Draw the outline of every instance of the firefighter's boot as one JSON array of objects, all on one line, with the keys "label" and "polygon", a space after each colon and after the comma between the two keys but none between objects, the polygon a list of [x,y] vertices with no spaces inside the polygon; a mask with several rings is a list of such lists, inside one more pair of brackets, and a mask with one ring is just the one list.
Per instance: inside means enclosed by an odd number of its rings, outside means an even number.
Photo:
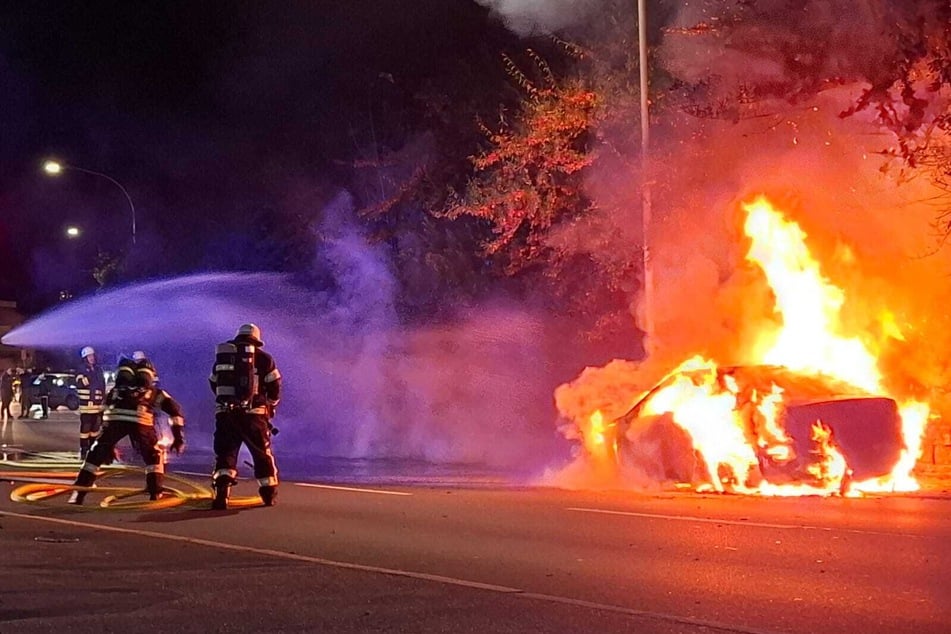
[{"label": "firefighter's boot", "polygon": [[[91,487],[94,483],[96,479],[96,474],[85,469],[86,463],[79,472],[76,479],[72,485],[82,487]],[[72,505],[82,505],[88,491],[80,490],[74,490],[66,502]]]},{"label": "firefighter's boot", "polygon": [[159,499],[163,490],[164,477],[164,473],[152,472],[146,474],[146,489],[150,500],[154,501]]},{"label": "firefighter's boot", "polygon": [[259,489],[259,494],[265,506],[276,506],[277,486],[261,486]]},{"label": "firefighter's boot", "polygon": [[214,510],[226,510],[228,506],[228,500],[230,496],[230,492],[231,488],[234,483],[229,477],[221,477],[214,480],[213,485],[215,493],[211,507]]}]

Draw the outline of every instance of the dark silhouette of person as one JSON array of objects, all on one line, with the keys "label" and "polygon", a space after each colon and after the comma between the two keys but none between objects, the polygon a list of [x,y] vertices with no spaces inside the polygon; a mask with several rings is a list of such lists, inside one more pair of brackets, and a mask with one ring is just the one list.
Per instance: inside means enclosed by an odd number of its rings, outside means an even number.
[{"label": "dark silhouette of person", "polygon": [[14,379],[15,377],[13,368],[8,368],[0,377],[0,418],[11,419],[13,418],[10,408],[14,394]]}]

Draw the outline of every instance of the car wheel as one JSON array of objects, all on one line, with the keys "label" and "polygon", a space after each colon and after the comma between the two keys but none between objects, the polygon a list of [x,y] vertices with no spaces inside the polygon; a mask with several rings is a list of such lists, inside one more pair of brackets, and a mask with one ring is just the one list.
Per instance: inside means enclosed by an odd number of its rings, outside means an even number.
[{"label": "car wheel", "polygon": [[74,395],[69,395],[66,397],[65,404],[69,410],[74,411],[79,408],[79,398]]}]

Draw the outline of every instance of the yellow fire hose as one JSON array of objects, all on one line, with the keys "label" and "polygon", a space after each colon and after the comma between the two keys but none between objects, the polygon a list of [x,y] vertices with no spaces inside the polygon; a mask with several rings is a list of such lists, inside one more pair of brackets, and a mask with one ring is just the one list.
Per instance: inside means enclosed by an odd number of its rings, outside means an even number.
[{"label": "yellow fire hose", "polygon": [[[99,503],[98,508],[114,510],[160,510],[187,504],[206,507],[215,495],[211,488],[173,474],[165,474],[166,479],[184,486],[178,487],[163,486],[162,496],[157,500],[129,499],[148,493],[144,488],[111,486],[107,487],[98,486],[80,487],[70,483],[78,475],[76,470],[62,470],[68,466],[78,467],[78,461],[65,461],[57,458],[45,459],[22,461],[3,461],[3,466],[11,469],[0,472],[0,479],[25,483],[11,490],[10,499],[15,502],[39,503],[76,490],[109,494]],[[99,481],[121,474],[145,474],[144,468],[124,466],[101,468]],[[263,503],[258,496],[229,498],[228,509],[258,506]]]}]

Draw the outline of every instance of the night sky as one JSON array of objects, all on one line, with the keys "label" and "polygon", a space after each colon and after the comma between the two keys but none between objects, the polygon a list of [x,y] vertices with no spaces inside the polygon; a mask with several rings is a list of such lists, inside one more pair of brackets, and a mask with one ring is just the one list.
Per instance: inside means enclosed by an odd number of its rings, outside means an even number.
[{"label": "night sky", "polygon": [[[52,304],[62,289],[80,294],[96,287],[90,272],[99,252],[126,258],[119,281],[198,270],[259,268],[248,246],[254,223],[294,216],[305,221],[339,188],[353,184],[352,161],[367,157],[367,147],[398,149],[410,130],[424,129],[440,95],[449,103],[500,100],[494,88],[506,84],[498,53],[518,46],[518,38],[476,2],[435,0],[350,0],[339,2],[258,3],[252,2],[191,2],[3,3],[0,15],[0,296],[18,300],[28,313]],[[70,170],[53,180],[39,169],[47,156],[107,174],[124,184],[134,202],[138,224],[136,249],[131,249],[131,211],[120,190],[104,179]],[[84,230],[81,238],[67,241],[63,229],[72,223]],[[278,269],[281,265],[265,261],[260,268]]]}]

